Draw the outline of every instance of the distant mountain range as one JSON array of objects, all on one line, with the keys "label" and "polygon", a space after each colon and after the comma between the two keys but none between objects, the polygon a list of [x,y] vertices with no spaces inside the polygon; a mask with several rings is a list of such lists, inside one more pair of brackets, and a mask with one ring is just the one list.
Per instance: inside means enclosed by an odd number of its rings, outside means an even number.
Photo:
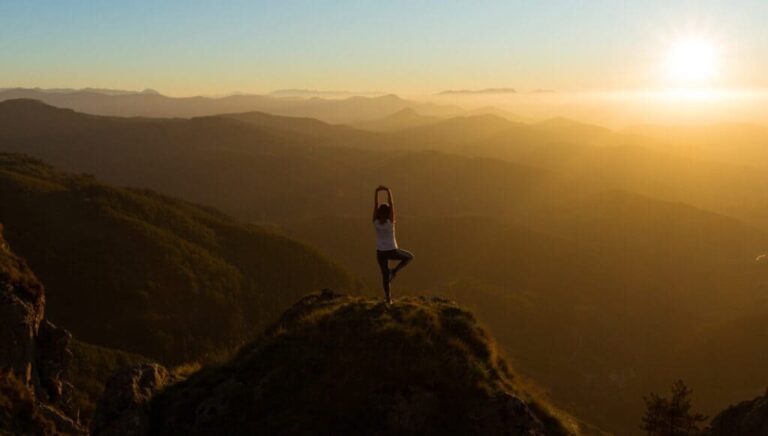
[{"label": "distant mountain range", "polygon": [[529,91],[519,91],[513,88],[485,88],[483,89],[473,89],[447,90],[440,92],[434,95],[441,96],[459,96],[457,97],[466,96],[470,97],[473,96],[496,96],[520,94],[549,94],[557,92],[550,89],[536,89]]},{"label": "distant mountain range", "polygon": [[338,91],[330,90],[295,89],[282,89],[269,92],[269,95],[280,97],[297,97],[306,98],[315,97],[338,98],[346,98],[356,96],[377,96],[386,95],[386,92],[360,92],[337,90]]},{"label": "distant mountain range", "polygon": [[[337,126],[306,118],[292,118],[260,113],[235,114],[187,119],[122,118],[87,115],[29,100],[0,101],[0,151],[27,153],[65,169],[92,173],[110,183],[151,188],[205,204],[213,205],[244,219],[275,221],[313,214],[358,213],[360,198],[367,198],[369,187],[387,179],[396,187],[408,188],[399,200],[413,213],[456,213],[455,197],[459,195],[466,200],[461,213],[508,213],[513,210],[521,210],[529,200],[539,204],[547,201],[541,190],[553,183],[550,173],[526,166],[486,158],[470,159],[424,148],[409,151],[410,144],[398,135],[362,131],[346,126]],[[492,182],[504,188],[477,195],[483,185]],[[513,192],[519,197],[516,203],[506,203],[503,198]],[[512,128],[516,124],[494,118],[501,128]],[[471,128],[473,118],[455,120]],[[434,182],[446,188],[433,193]]]},{"label": "distant mountain range", "polygon": [[32,89],[20,88],[0,88],[0,92],[9,91],[16,91],[24,89],[43,93],[60,94],[87,93],[91,93],[107,95],[129,95],[133,94],[156,95],[160,95],[160,93],[154,89],[148,88],[141,91],[98,88],[36,88],[30,88]]},{"label": "distant mountain range", "polygon": [[472,90],[446,90],[439,93],[436,95],[474,95],[497,94],[515,94],[518,92],[513,88],[484,88],[486,89]]},{"label": "distant mountain range", "polygon": [[130,92],[88,89],[78,90],[59,89],[55,90],[12,88],[0,90],[0,101],[23,98],[39,100],[53,106],[72,109],[88,114],[133,117],[195,117],[231,113],[258,111],[287,116],[310,117],[330,123],[346,123],[378,119],[407,108],[428,116],[448,117],[463,114],[465,110],[456,106],[410,101],[391,94],[376,96],[349,96],[345,98],[321,98],[317,95],[305,95],[298,96],[292,91],[282,92],[272,95],[234,95],[223,97],[168,97],[149,90],[141,92]]},{"label": "distant mountain range", "polygon": [[431,116],[421,115],[411,108],[406,108],[399,111],[379,119],[352,123],[351,126],[362,130],[383,132],[394,131],[433,124],[444,120],[443,118]]}]

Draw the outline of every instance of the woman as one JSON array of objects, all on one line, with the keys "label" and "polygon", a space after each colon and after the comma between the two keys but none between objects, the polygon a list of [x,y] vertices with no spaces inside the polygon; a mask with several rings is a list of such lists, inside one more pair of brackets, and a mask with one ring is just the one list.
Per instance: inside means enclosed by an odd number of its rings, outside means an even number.
[{"label": "woman", "polygon": [[[400,270],[406,266],[414,257],[412,253],[398,248],[395,236],[395,221],[394,208],[391,190],[383,186],[379,186],[375,191],[373,218],[373,222],[376,232],[377,240],[376,244],[377,252],[377,259],[381,272],[386,301],[387,306],[391,304],[390,284]],[[379,204],[378,195],[380,191],[386,191],[387,195],[387,202]],[[389,268],[389,260],[400,261],[393,270]]]}]

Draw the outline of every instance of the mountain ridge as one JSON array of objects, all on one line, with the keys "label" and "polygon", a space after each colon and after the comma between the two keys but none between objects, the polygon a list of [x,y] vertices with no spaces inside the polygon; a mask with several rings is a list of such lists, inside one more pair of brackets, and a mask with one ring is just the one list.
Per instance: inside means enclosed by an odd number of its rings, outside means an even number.
[{"label": "mountain ridge", "polygon": [[486,88],[482,89],[472,90],[467,89],[455,90],[447,90],[440,92],[435,95],[481,95],[508,94],[517,94],[518,92],[513,88]]},{"label": "mountain ridge", "polygon": [[56,92],[46,92],[40,89],[11,88],[0,91],[0,101],[20,98],[37,99],[53,106],[75,109],[80,112],[98,115],[136,117],[140,116],[147,117],[168,118],[206,116],[228,113],[258,111],[289,116],[307,116],[333,123],[345,123],[378,118],[407,107],[412,107],[425,114],[439,116],[460,114],[465,110],[456,106],[403,99],[393,94],[385,94],[378,96],[349,96],[339,99],[323,98],[316,96],[301,98],[253,94],[212,97],[195,96],[189,97],[171,97],[156,93],[126,93],[106,94],[98,92],[81,90]]},{"label": "mountain ridge", "polygon": [[407,107],[382,118],[371,120],[361,121],[350,124],[353,127],[364,130],[378,132],[386,132],[395,131],[425,125],[437,123],[444,119],[438,117],[422,115],[412,108]]}]

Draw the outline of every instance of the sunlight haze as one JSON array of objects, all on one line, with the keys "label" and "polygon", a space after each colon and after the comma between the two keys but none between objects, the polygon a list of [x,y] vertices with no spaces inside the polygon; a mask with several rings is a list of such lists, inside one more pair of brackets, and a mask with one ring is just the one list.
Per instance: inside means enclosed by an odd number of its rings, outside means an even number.
[{"label": "sunlight haze", "polygon": [[[224,8],[205,1],[134,2],[50,1],[37,2],[9,1],[0,2],[0,76],[4,86],[140,89],[152,88],[168,95],[220,95],[236,92],[261,93],[284,88],[391,92],[411,96],[428,95],[448,89],[511,87],[521,91],[552,89],[563,92],[664,87],[717,78],[711,85],[728,88],[758,88],[768,86],[766,75],[768,42],[764,37],[763,18],[768,15],[768,3],[757,1],[651,1],[641,2],[565,1],[413,2],[291,1],[275,3],[259,1],[227,1]],[[657,73],[667,63],[667,78]],[[707,46],[713,37],[723,45]]]}]

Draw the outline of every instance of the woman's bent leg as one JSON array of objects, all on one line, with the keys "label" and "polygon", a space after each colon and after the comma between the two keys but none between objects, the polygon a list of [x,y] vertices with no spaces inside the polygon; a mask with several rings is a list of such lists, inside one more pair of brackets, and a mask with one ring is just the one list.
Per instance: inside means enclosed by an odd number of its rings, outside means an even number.
[{"label": "woman's bent leg", "polygon": [[411,252],[407,251],[408,250],[397,249],[392,257],[396,260],[399,260],[399,262],[392,272],[395,274],[397,273],[409,263],[413,260],[414,256]]}]

